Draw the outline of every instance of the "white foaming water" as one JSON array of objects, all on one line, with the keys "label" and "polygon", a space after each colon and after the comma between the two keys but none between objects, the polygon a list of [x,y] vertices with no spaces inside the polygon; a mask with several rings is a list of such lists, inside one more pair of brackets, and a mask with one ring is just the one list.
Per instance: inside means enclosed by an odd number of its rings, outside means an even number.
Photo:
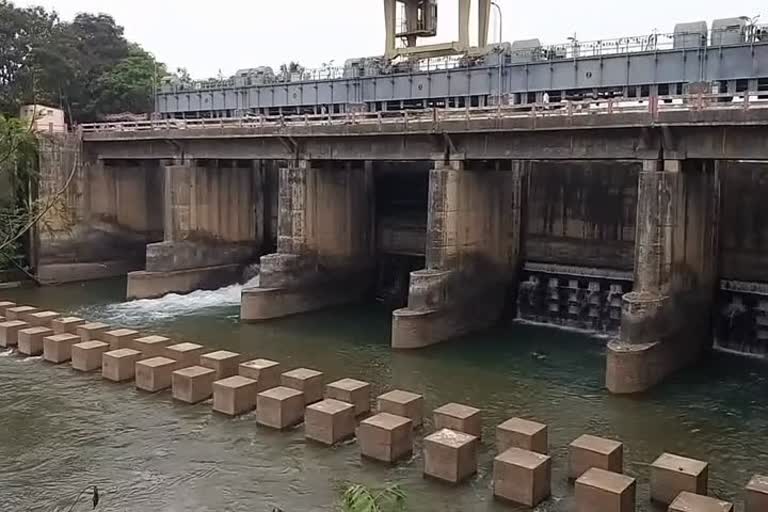
[{"label": "white foaming water", "polygon": [[259,275],[244,284],[235,284],[211,291],[205,290],[199,290],[183,295],[172,293],[156,299],[145,299],[109,305],[100,309],[97,313],[112,323],[135,324],[139,322],[143,324],[159,321],[168,320],[181,316],[189,315],[206,308],[239,306],[241,299],[241,294],[244,289],[255,287],[259,285]]}]

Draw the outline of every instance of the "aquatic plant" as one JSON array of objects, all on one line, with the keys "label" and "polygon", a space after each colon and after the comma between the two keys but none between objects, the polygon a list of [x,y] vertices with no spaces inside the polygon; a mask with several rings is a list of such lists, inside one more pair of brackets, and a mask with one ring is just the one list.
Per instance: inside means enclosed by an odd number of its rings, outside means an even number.
[{"label": "aquatic plant", "polygon": [[346,487],[338,507],[339,512],[402,512],[406,511],[406,495],[402,489],[397,485],[393,485],[382,488],[372,488],[359,484],[351,484]]}]

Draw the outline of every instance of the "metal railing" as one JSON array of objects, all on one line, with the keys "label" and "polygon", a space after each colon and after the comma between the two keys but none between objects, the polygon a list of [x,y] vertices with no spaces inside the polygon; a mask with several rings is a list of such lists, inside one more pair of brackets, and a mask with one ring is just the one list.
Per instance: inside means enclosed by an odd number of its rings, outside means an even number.
[{"label": "metal railing", "polygon": [[504,105],[492,107],[440,108],[370,112],[354,112],[339,114],[256,116],[229,118],[148,120],[142,121],[92,123],[80,125],[79,129],[84,133],[219,129],[223,130],[247,128],[257,130],[280,131],[298,127],[320,127],[374,125],[399,125],[403,130],[416,129],[423,130],[426,124],[437,130],[442,123],[460,121],[470,122],[497,119],[533,118],[561,118],[565,121],[569,118],[580,116],[606,116],[630,113],[646,113],[655,121],[661,112],[682,111],[743,110],[768,109],[768,92],[732,94],[706,94],[671,96],[661,96],[636,100],[623,98],[514,105]]}]

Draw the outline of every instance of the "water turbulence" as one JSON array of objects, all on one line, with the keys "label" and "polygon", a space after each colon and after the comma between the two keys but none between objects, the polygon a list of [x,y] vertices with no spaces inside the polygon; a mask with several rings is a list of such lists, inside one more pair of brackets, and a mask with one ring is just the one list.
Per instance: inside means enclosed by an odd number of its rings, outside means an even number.
[{"label": "water turbulence", "polygon": [[258,286],[260,277],[257,275],[243,284],[234,284],[215,290],[197,290],[191,293],[183,295],[172,293],[156,299],[145,299],[94,307],[88,306],[80,309],[77,313],[85,317],[97,317],[104,320],[109,320],[112,324],[133,325],[138,321],[143,324],[169,321],[175,318],[198,314],[202,310],[217,308],[226,308],[239,307],[241,299],[241,294],[244,289]]}]

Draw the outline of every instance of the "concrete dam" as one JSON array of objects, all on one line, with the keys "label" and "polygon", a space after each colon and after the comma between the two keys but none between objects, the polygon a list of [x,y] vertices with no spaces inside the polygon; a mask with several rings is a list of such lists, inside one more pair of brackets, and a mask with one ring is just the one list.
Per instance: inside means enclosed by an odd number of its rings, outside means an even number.
[{"label": "concrete dam", "polygon": [[706,94],[679,104],[657,100],[639,108],[609,101],[521,111],[513,107],[364,113],[225,120],[161,120],[130,124],[86,126],[65,145],[52,145],[43,153],[41,194],[57,190],[71,177],[65,216],[51,212],[37,242],[39,275],[45,282],[60,282],[128,273],[128,298],[142,298],[214,288],[239,280],[246,265],[260,263],[260,285],[242,292],[241,321],[258,322],[377,297],[392,305],[392,348],[414,350],[515,318],[600,332],[609,336],[605,385],[614,393],[644,392],[678,369],[692,363],[714,345],[764,356],[768,344],[768,313],[765,209],[759,200],[768,188],[767,109],[760,104],[723,104]]}]

